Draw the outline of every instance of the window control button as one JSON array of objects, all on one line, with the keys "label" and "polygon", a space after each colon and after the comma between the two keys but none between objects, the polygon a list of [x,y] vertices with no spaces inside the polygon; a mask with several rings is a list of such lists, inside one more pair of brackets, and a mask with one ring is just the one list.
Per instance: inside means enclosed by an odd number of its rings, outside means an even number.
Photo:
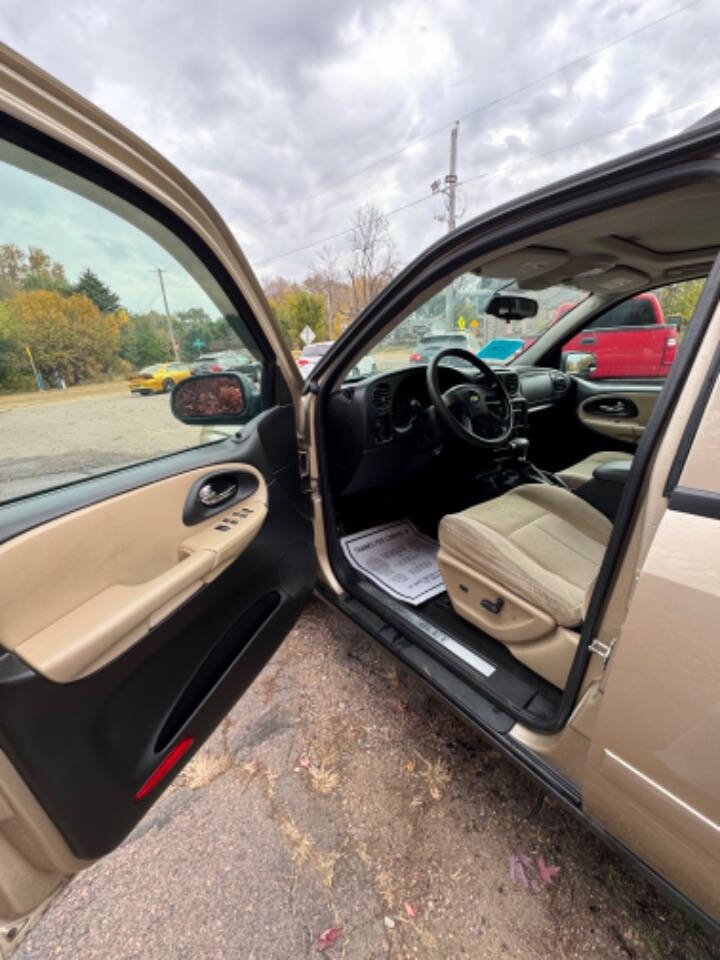
[{"label": "window control button", "polygon": [[230,527],[224,524],[218,524],[220,525],[216,525],[214,529],[225,532],[225,531],[229,531]]}]

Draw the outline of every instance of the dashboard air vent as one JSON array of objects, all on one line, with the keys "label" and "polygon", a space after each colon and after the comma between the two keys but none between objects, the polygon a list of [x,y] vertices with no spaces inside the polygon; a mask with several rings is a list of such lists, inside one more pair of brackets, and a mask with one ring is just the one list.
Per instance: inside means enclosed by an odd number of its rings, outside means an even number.
[{"label": "dashboard air vent", "polygon": [[519,378],[517,373],[507,371],[500,374],[500,376],[508,394],[512,395],[518,392],[519,386]]},{"label": "dashboard air vent", "polygon": [[389,411],[391,394],[390,385],[386,382],[381,382],[374,385],[371,392],[371,402],[374,408],[383,413]]}]

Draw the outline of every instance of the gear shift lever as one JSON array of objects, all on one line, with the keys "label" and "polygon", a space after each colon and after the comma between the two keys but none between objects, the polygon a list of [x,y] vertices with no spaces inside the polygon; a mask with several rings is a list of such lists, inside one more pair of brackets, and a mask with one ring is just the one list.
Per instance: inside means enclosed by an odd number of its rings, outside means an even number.
[{"label": "gear shift lever", "polygon": [[523,437],[516,437],[510,443],[510,447],[516,459],[520,462],[526,462],[530,443],[528,439]]}]

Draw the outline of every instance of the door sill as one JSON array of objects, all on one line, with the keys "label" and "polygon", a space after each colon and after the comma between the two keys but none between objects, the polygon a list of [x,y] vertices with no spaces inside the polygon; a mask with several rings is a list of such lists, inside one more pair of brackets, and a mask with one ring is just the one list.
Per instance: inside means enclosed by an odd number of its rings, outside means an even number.
[{"label": "door sill", "polygon": [[516,721],[514,717],[500,708],[487,697],[459,671],[451,669],[416,636],[417,630],[401,629],[376,612],[360,598],[346,593],[340,596],[319,586],[315,589],[319,597],[340,611],[355,624],[359,626],[405,667],[410,668],[431,691],[438,697],[461,719],[475,728],[501,752],[517,763],[549,792],[564,804],[577,809],[581,806],[581,794],[577,785],[562,775],[526,746],[510,736]]}]

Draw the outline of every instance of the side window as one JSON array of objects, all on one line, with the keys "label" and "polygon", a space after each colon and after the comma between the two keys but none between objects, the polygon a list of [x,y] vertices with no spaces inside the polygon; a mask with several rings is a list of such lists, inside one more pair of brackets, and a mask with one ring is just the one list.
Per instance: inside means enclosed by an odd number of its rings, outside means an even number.
[{"label": "side window", "polygon": [[0,455],[0,502],[201,444],[201,428],[181,424],[171,415],[169,395],[175,385],[195,372],[240,369],[252,387],[247,417],[255,416],[263,407],[263,360],[261,350],[221,287],[203,262],[173,233],[149,215],[106,190],[12,144],[0,141],[0,187],[2,231],[0,235],[0,412],[2,416],[2,451]]},{"label": "side window", "polygon": [[562,366],[569,372],[592,380],[615,379],[660,380],[667,376],[704,284],[704,278],[679,282],[639,294],[609,309],[595,318],[588,326],[566,342],[562,349]]}]

